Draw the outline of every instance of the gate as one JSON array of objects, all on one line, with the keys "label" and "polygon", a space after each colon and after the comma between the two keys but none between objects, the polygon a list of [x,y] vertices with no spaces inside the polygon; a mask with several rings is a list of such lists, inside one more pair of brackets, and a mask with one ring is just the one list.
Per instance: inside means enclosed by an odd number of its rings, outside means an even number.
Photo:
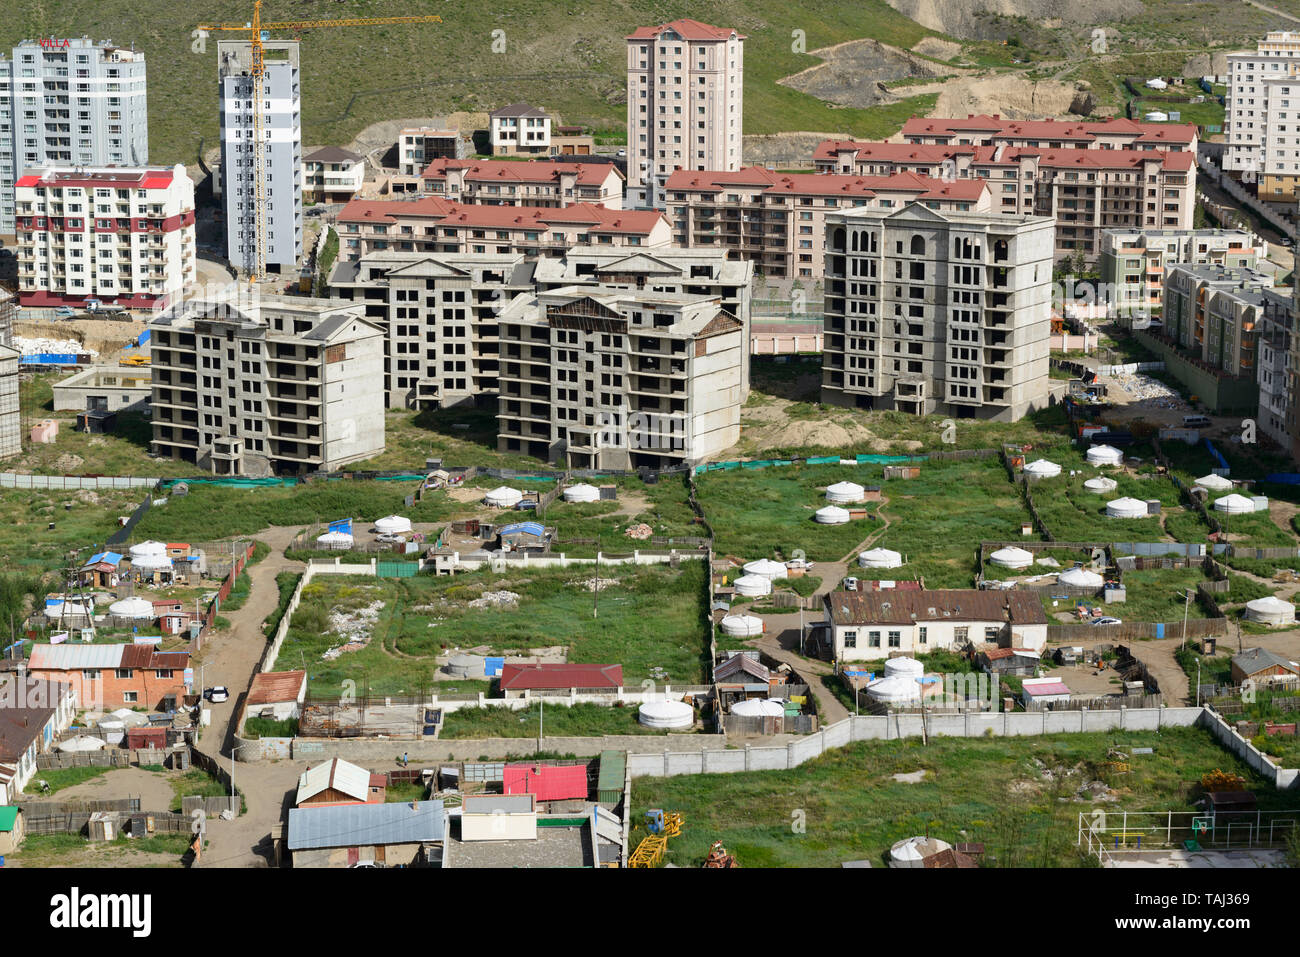
[{"label": "gate", "polygon": [[419,563],[412,561],[378,561],[376,565],[376,574],[380,577],[400,578],[415,577],[418,571]]}]

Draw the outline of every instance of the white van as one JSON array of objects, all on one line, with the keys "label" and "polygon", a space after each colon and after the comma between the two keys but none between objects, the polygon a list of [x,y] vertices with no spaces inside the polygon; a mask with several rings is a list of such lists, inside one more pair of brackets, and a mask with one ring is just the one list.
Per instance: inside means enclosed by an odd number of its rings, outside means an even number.
[{"label": "white van", "polygon": [[1183,426],[1186,428],[1206,428],[1212,425],[1211,419],[1208,416],[1197,414],[1187,415],[1183,417]]}]

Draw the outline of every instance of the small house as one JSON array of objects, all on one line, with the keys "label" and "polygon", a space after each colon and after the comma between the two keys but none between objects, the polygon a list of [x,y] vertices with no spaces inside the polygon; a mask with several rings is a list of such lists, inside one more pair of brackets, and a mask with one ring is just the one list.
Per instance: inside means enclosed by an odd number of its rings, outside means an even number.
[{"label": "small house", "polygon": [[23,815],[19,808],[13,805],[0,806],[0,857],[8,855],[17,851],[23,840],[25,831]]},{"label": "small house", "polygon": [[104,551],[91,556],[79,570],[80,583],[86,587],[97,589],[112,589],[119,585],[119,569],[123,556],[116,552]]},{"label": "small house", "polygon": [[461,841],[535,840],[537,836],[537,812],[535,794],[469,795],[464,798],[461,816]]},{"label": "small house", "polygon": [[442,801],[418,801],[403,803],[372,803],[335,806],[296,808],[289,811],[286,846],[292,856],[292,865],[296,868],[375,866],[440,866],[447,833],[447,814]]},{"label": "small house", "polygon": [[1071,700],[1071,691],[1059,678],[1048,678],[1027,678],[1022,682],[1023,696],[1023,701],[1027,710],[1038,710],[1058,704],[1067,703]]},{"label": "small house", "polygon": [[623,685],[622,665],[611,664],[540,663],[503,664],[499,684],[500,689],[505,697],[523,697],[530,691],[580,689],[614,693]]},{"label": "small house", "polygon": [[0,673],[0,804],[13,804],[35,774],[37,756],[49,752],[57,736],[70,726],[76,713],[78,702],[72,687],[67,684],[45,680],[22,671]]},{"label": "small house", "polygon": [[1300,674],[1300,665],[1264,648],[1258,647],[1244,650],[1231,659],[1231,677],[1234,683],[1241,685],[1248,679],[1258,685],[1294,681]]},{"label": "small house", "polygon": [[246,715],[250,717],[267,717],[280,721],[300,717],[307,688],[307,673],[303,671],[258,673],[254,678],[246,702]]},{"label": "small house", "polygon": [[368,770],[338,758],[334,758],[329,761],[309,768],[300,775],[295,803],[298,808],[327,807],[354,804],[383,804],[386,798],[386,776],[382,774],[373,775]]},{"label": "small house", "polygon": [[1041,653],[1029,649],[1009,648],[989,648],[979,651],[976,656],[976,664],[980,669],[989,674],[1028,676],[1034,676],[1041,662]]}]

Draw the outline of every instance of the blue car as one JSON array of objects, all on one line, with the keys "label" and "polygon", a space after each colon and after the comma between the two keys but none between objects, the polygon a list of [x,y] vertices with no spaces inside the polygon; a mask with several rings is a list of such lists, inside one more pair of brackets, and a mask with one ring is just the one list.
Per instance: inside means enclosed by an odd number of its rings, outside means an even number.
[{"label": "blue car", "polygon": [[67,306],[63,306],[55,309],[54,314],[56,318],[63,318],[75,316],[77,311],[72,308]]}]

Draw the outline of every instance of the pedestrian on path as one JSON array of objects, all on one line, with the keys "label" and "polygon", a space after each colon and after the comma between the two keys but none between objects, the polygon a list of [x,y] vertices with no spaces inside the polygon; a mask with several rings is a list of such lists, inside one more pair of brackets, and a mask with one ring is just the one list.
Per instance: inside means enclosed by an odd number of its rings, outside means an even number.
[{"label": "pedestrian on path", "polygon": [[404,752],[402,760],[403,767],[406,768],[409,763],[409,752]]}]

